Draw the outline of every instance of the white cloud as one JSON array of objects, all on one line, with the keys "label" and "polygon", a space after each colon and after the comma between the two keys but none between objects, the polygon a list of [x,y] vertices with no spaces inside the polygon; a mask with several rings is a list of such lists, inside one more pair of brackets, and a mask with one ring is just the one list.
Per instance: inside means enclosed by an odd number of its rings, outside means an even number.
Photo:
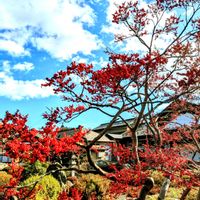
[{"label": "white cloud", "polygon": [[11,73],[10,72],[10,63],[7,59],[6,61],[3,61],[2,66],[3,71],[7,74]]},{"label": "white cloud", "polygon": [[[45,81],[41,79],[31,80],[23,81],[25,80],[15,80],[10,71],[12,69],[9,62],[8,61],[4,61],[2,65],[2,71],[0,71],[0,96],[6,97],[13,100],[18,100],[34,98],[41,98],[48,97],[54,94],[52,88],[48,87],[50,88],[41,87],[41,84],[45,82]],[[32,63],[27,63],[30,64]]]},{"label": "white cloud", "polygon": [[92,62],[92,63],[95,68],[99,69],[99,67],[102,68],[107,67],[108,62],[107,58],[101,57],[97,60]]},{"label": "white cloud", "polygon": [[70,58],[74,53],[81,52],[84,54],[91,54],[92,50],[95,50],[101,47],[101,42],[96,35],[84,29],[84,24],[88,26],[93,26],[95,22],[96,17],[93,9],[80,0],[39,0],[18,0],[17,3],[10,0],[4,1],[0,0],[0,30],[4,30],[0,34],[1,39],[0,44],[4,43],[2,50],[6,51],[13,55],[19,56],[20,55],[28,55],[27,44],[31,44],[40,50],[44,50],[51,54],[52,57],[63,59]]},{"label": "white cloud", "polygon": [[28,51],[24,49],[24,47],[18,43],[15,42],[10,40],[0,39],[0,51],[5,51],[9,53],[14,56],[19,56],[30,55]]},{"label": "white cloud", "polygon": [[88,63],[89,61],[89,59],[80,57],[81,56],[75,56],[77,57],[73,57],[73,61],[77,62],[78,63]]},{"label": "white cloud", "polygon": [[13,68],[14,70],[25,71],[29,71],[34,69],[34,67],[33,63],[25,62],[23,63],[19,63],[14,65]]},{"label": "white cloud", "polygon": [[3,96],[13,100],[18,100],[34,98],[41,98],[48,97],[54,94],[51,88],[45,88],[41,87],[41,84],[45,81],[40,79],[36,80],[26,81],[19,80],[15,80],[13,77],[9,76],[2,72],[0,72],[0,96]]},{"label": "white cloud", "polygon": [[78,31],[76,32],[67,34],[64,36],[54,37],[50,37],[46,36],[42,38],[34,38],[31,40],[34,46],[35,46],[40,50],[44,50],[48,52],[51,56],[60,59],[67,59],[71,57],[74,54],[81,52],[86,55],[91,54],[91,51],[98,48],[97,46],[101,44],[99,42],[99,44],[95,42],[98,38],[96,36],[92,35],[88,32],[81,29],[77,26],[76,30]]}]

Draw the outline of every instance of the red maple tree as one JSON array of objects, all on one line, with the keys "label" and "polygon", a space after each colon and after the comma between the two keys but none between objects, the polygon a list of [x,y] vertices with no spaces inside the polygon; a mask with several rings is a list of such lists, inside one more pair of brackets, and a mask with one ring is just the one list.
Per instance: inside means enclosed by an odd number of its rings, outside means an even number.
[{"label": "red maple tree", "polygon": [[[122,188],[126,189],[130,184],[138,186],[144,183],[145,179],[149,174],[149,169],[158,169],[171,179],[190,188],[194,185],[200,186],[198,174],[192,171],[198,165],[182,153],[187,150],[200,152],[199,141],[199,106],[192,107],[185,102],[198,102],[198,96],[200,89],[200,59],[199,52],[200,30],[200,20],[199,16],[200,6],[198,1],[192,0],[157,0],[142,8],[139,2],[126,2],[118,6],[117,10],[113,15],[113,23],[123,28],[123,32],[119,33],[115,36],[116,42],[122,42],[126,44],[135,41],[140,44],[142,51],[134,50],[134,44],[131,51],[124,53],[107,50],[108,62],[106,67],[99,66],[97,68],[90,64],[72,62],[67,68],[54,74],[52,78],[47,78],[47,82],[43,86],[53,86],[55,94],[61,94],[64,101],[68,103],[66,107],[59,107],[44,115],[48,122],[41,130],[29,129],[26,123],[27,119],[18,112],[12,115],[8,112],[2,122],[0,133],[2,140],[1,144],[9,157],[23,161],[35,162],[36,160],[45,161],[54,156],[71,151],[87,153],[88,162],[94,168],[95,172],[114,180],[111,190],[116,193],[117,183]],[[129,169],[115,169],[114,173],[110,174],[98,167],[91,157],[91,150],[93,146],[112,126],[118,119],[122,120],[130,130],[132,141],[131,147],[116,146],[115,152],[122,164],[129,159],[134,161]],[[56,138],[59,129],[55,127],[57,123],[62,122],[66,123],[78,117],[89,110],[95,110],[97,115],[102,114],[110,118],[108,125],[93,141],[89,142],[82,139],[85,133],[81,128],[74,136],[66,136],[60,139]],[[166,124],[178,116],[183,106],[192,112],[194,116],[192,124],[179,127],[172,133],[166,130]],[[138,143],[137,130],[144,123],[153,136],[151,142],[147,140],[143,147],[143,151],[138,151]],[[155,113],[160,106],[172,103],[173,112],[166,122]],[[17,186],[19,177],[14,175],[10,185]],[[135,119],[133,124],[129,124],[125,116],[130,116]],[[186,180],[182,177],[186,175],[191,177]],[[72,77],[78,77],[79,83]],[[85,173],[77,168],[78,172]]]}]

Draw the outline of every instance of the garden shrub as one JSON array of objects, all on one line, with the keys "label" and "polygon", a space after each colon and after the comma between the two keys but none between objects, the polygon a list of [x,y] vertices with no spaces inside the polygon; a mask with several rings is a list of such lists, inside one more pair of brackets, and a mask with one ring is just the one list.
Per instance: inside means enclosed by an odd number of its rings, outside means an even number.
[{"label": "garden shrub", "polygon": [[[39,175],[35,175],[37,176],[33,176],[24,181],[22,185],[28,185],[35,182],[39,180],[35,188],[36,193],[35,198],[35,200],[57,200],[58,196],[62,189],[59,183],[55,178],[50,175],[44,176],[41,180]],[[30,189],[32,189],[31,185],[29,188]]]},{"label": "garden shrub", "polygon": [[163,182],[164,182],[165,178],[163,175],[163,173],[157,170],[152,170],[151,172],[150,170],[150,175],[154,180],[155,185],[158,186],[162,186]]},{"label": "garden shrub", "polygon": [[55,179],[59,181],[59,182],[62,187],[65,183],[66,184],[67,179],[66,172],[61,170],[63,166],[59,163],[57,162],[50,164],[47,169],[46,172],[51,174]]},{"label": "garden shrub", "polygon": [[[169,187],[169,189],[166,195],[165,200],[169,200],[180,199],[180,198],[182,194],[184,189],[182,188]],[[197,194],[198,192],[198,188],[192,188],[188,195],[187,194],[186,200],[196,200]],[[157,200],[158,198],[159,193],[154,195],[149,195],[147,196],[147,200]]]},{"label": "garden shrub", "polygon": [[46,171],[49,165],[49,163],[47,162],[43,162],[37,161],[34,163],[35,167],[35,168],[38,174],[44,174]]},{"label": "garden shrub", "polygon": [[7,185],[5,184],[9,183],[9,181],[12,176],[6,172],[4,171],[0,171],[0,186]]},{"label": "garden shrub", "polygon": [[[177,188],[171,187],[167,193],[166,198],[166,200],[176,199],[180,199],[180,198],[182,194],[184,189],[182,188]],[[196,200],[197,193],[198,191],[194,188],[192,188],[192,189],[189,193],[186,198],[186,200]]]},{"label": "garden shrub", "polygon": [[48,162],[44,162],[36,161],[36,162],[32,164],[32,163],[29,164],[28,162],[25,166],[25,170],[28,170],[26,171],[33,175],[36,174],[44,174],[46,171],[49,165],[49,164]]},{"label": "garden shrub", "polygon": [[192,188],[188,195],[187,194],[186,200],[196,200],[197,199],[198,189],[200,188],[197,187],[193,187],[195,188]]},{"label": "garden shrub", "polygon": [[27,179],[29,177],[35,175],[40,175],[45,174],[47,169],[49,165],[49,163],[45,162],[44,163],[39,161],[34,162],[36,163],[25,163],[23,167],[24,167],[24,172],[23,170],[21,181],[23,181]]},{"label": "garden shrub", "polygon": [[181,195],[183,191],[182,188],[179,188],[169,187],[169,189],[166,195],[166,199],[169,199],[167,200],[172,199],[180,199]]},{"label": "garden shrub", "polygon": [[110,183],[111,182],[107,179],[99,175],[88,174],[86,175],[82,175],[76,182],[74,186],[74,187],[79,189],[83,194],[83,197],[86,198],[90,198],[92,195],[96,197],[96,199],[100,200],[100,199],[104,200],[109,199],[108,194]]}]

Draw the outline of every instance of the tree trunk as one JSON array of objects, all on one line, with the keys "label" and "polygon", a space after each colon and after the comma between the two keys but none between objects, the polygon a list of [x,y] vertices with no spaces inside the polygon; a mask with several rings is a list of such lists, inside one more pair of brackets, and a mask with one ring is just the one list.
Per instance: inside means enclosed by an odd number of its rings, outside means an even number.
[{"label": "tree trunk", "polygon": [[153,178],[149,177],[145,180],[145,182],[140,192],[139,196],[140,197],[136,199],[139,200],[145,200],[147,195],[151,189],[152,189],[154,185],[154,181]]},{"label": "tree trunk", "polygon": [[170,181],[171,183],[170,178],[166,178],[163,183],[162,185],[158,199],[159,200],[164,200],[167,192],[169,188],[170,183]]},{"label": "tree trunk", "polygon": [[132,132],[132,148],[135,155],[133,156],[135,156],[135,160],[136,164],[140,165],[139,155],[138,152],[138,140],[137,133],[136,132]]},{"label": "tree trunk", "polygon": [[180,200],[185,200],[186,196],[187,196],[191,189],[192,188],[186,188],[183,192],[182,196],[181,196]]}]

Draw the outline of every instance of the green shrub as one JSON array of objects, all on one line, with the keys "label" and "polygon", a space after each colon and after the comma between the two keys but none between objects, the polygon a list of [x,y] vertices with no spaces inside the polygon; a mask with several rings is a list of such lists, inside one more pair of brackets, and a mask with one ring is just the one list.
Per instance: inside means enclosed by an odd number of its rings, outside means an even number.
[{"label": "green shrub", "polygon": [[9,183],[9,181],[12,176],[6,172],[4,171],[0,171],[0,186],[7,185],[5,184]]},{"label": "green shrub", "polygon": [[46,171],[49,165],[49,163],[47,162],[43,162],[37,161],[34,163],[37,173],[40,174],[44,174]]},{"label": "green shrub", "polygon": [[[180,199],[181,196],[183,192],[183,188],[178,188],[170,187],[166,195],[166,196],[165,200],[169,200]],[[196,200],[197,194],[198,192],[198,188],[192,188],[188,195],[187,194],[186,200]],[[157,194],[153,195],[149,195],[147,196],[147,200],[156,200],[158,199],[158,195],[160,194]]]},{"label": "green shrub", "polygon": [[37,174],[44,174],[46,171],[49,165],[49,163],[45,162],[44,163],[39,161],[36,161],[36,162],[32,164],[33,163],[26,163],[24,166],[24,167],[27,172],[28,173],[32,175]]},{"label": "green shrub", "polygon": [[166,177],[164,177],[162,172],[156,170],[152,170],[150,173],[150,175],[154,180],[155,185],[158,186],[162,186],[163,182],[165,178]]},{"label": "green shrub", "polygon": [[74,186],[75,187],[79,189],[83,194],[84,197],[87,198],[91,197],[91,195],[96,195],[94,196],[98,199],[109,199],[108,196],[108,192],[110,184],[110,181],[107,179],[99,175],[89,174],[85,175],[82,175],[76,182]]},{"label": "green shrub", "polygon": [[[154,179],[155,185],[153,189],[151,190],[153,195],[148,195],[147,200],[156,200],[158,197],[159,192],[165,178],[162,173],[162,172],[155,170],[151,170],[150,172],[150,176]],[[172,181],[170,184],[170,186],[165,199],[167,200],[180,199],[181,196],[183,192],[183,188],[180,188],[176,181]],[[192,200],[196,199],[197,193],[198,192],[196,188],[192,188],[192,189],[189,193],[186,198],[186,200]],[[190,177],[188,176],[184,176],[183,179],[186,180],[190,179]]]},{"label": "green shrub", "polygon": [[[170,187],[168,192],[166,196],[166,200],[179,199],[180,199],[180,198],[182,194],[184,189],[182,188],[180,188]],[[196,200],[198,190],[196,188],[192,188],[188,195],[187,194],[186,200]]]},{"label": "green shrub", "polygon": [[41,161],[36,161],[36,162],[32,164],[33,163],[26,163],[23,165],[24,169],[23,174],[22,172],[22,177],[21,181],[23,181],[30,177],[30,176],[37,175],[41,175],[45,173],[49,165],[49,163],[45,162],[46,163],[39,162]]},{"label": "green shrub", "polygon": [[[22,185],[24,185],[22,186],[28,185],[32,183],[34,183],[39,180],[35,188],[36,192],[35,200],[57,200],[58,196],[61,191],[61,187],[59,183],[55,178],[50,175],[44,176],[41,180],[39,175],[35,175],[37,176],[33,176],[24,181]],[[32,187],[30,186],[29,185],[29,189],[32,189]],[[32,185],[33,186],[34,184]]]},{"label": "green shrub", "polygon": [[171,199],[180,199],[182,193],[182,189],[180,188],[169,187],[169,189],[166,195],[166,199],[170,200]]},{"label": "green shrub", "polygon": [[188,195],[187,194],[186,200],[196,200],[198,192],[198,188],[197,187],[193,187],[195,188],[192,188]]}]

